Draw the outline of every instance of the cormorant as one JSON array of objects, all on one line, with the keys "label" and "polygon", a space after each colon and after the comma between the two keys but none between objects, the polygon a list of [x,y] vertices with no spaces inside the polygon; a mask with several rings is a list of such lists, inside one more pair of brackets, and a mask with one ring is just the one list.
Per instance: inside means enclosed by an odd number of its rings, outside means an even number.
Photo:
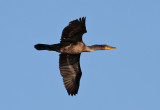
[{"label": "cormorant", "polygon": [[60,42],[61,43],[49,45],[47,44],[36,44],[34,47],[38,50],[44,50],[55,51],[60,53],[59,58],[59,67],[61,75],[62,75],[64,84],[67,91],[69,95],[76,95],[78,92],[79,87],[80,83],[80,79],[82,74],[80,66],[80,56],[82,52],[91,52],[95,50],[103,50],[116,49],[116,47],[112,47],[108,45],[98,45],[86,46],[82,40],[82,38],[83,34],[87,32],[85,24],[86,18],[87,17],[84,17],[77,19],[70,22],[69,25],[64,28],[62,34]]}]

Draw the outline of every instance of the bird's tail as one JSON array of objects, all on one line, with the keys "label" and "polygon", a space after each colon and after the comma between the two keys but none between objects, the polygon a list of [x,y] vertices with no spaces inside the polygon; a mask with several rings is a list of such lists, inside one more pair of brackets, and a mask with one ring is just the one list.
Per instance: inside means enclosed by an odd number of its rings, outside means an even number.
[{"label": "bird's tail", "polygon": [[58,51],[59,49],[59,45],[57,44],[50,45],[44,44],[37,44],[33,46],[38,50],[45,50],[54,51]]}]

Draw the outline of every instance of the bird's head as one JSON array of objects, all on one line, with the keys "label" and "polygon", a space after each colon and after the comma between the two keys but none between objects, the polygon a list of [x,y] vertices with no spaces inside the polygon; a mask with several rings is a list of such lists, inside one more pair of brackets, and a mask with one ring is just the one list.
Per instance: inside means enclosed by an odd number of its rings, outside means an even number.
[{"label": "bird's head", "polygon": [[118,48],[114,47],[108,45],[104,45],[104,50],[116,49]]},{"label": "bird's head", "polygon": [[116,47],[114,47],[107,45],[91,45],[93,46],[89,46],[89,47],[91,51],[98,50],[103,50],[116,49]]}]

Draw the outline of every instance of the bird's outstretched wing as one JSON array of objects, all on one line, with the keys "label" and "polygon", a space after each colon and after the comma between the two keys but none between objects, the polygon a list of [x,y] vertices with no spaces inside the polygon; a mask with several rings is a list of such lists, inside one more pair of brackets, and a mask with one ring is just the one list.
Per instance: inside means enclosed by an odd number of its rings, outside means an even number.
[{"label": "bird's outstretched wing", "polygon": [[86,18],[87,17],[83,17],[78,19],[77,19],[70,22],[68,26],[67,26],[63,29],[61,38],[61,42],[75,42],[82,41],[82,35],[87,32],[85,24]]},{"label": "bird's outstretched wing", "polygon": [[60,72],[63,78],[63,81],[66,89],[69,95],[76,95],[78,92],[80,81],[81,76],[82,74],[79,61],[80,61],[80,54],[67,54],[61,53],[60,56],[59,60],[59,64]]}]

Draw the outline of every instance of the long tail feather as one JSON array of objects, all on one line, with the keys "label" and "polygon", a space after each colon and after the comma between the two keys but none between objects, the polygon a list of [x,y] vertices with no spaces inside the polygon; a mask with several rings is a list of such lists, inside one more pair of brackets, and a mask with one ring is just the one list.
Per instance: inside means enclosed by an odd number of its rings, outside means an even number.
[{"label": "long tail feather", "polygon": [[33,46],[38,50],[44,50],[57,51],[59,50],[59,48],[58,44],[51,45],[43,44],[37,44]]}]

